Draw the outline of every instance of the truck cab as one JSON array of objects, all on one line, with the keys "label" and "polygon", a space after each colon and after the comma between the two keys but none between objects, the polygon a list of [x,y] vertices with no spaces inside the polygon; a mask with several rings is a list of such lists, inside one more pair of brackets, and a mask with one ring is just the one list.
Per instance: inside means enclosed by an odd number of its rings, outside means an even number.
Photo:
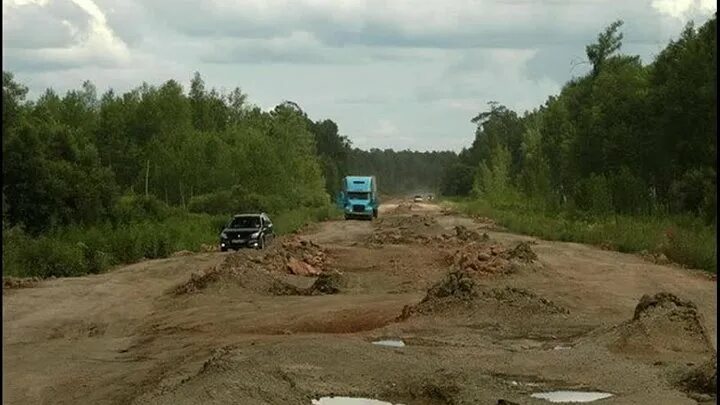
[{"label": "truck cab", "polygon": [[358,218],[371,220],[378,217],[378,213],[379,201],[377,193],[377,185],[375,176],[348,176],[343,178],[342,189],[340,196],[344,213],[346,219]]}]

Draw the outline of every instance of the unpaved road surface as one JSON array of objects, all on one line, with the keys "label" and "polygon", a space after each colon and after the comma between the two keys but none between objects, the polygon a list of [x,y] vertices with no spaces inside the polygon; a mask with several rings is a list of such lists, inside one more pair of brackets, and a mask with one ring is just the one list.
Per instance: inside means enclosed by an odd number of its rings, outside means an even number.
[{"label": "unpaved road surface", "polygon": [[[491,225],[442,210],[436,204],[385,204],[378,221],[332,221],[318,224],[296,236],[280,238],[266,252],[210,253],[143,262],[100,275],[44,281],[33,287],[3,290],[3,404],[306,404],[323,395],[364,397],[405,404],[494,404],[499,403],[540,404],[549,402],[529,396],[533,393],[557,390],[601,391],[614,395],[596,403],[619,404],[679,404],[716,403],[708,388],[688,377],[713,360],[716,350],[716,282],[698,272],[653,264],[638,257],[571,243],[549,242],[493,230]],[[333,274],[323,279],[288,274],[288,262],[295,268]],[[380,339],[402,339],[405,347],[387,347],[371,343]]]}]

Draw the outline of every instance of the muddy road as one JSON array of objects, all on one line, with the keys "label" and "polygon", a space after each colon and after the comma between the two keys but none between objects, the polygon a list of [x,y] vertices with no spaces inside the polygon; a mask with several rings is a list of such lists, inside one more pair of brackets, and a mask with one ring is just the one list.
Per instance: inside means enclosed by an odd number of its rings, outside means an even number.
[{"label": "muddy road", "polygon": [[[653,264],[638,257],[571,243],[549,242],[498,231],[489,223],[466,218],[431,204],[400,203],[383,205],[379,221],[326,221],[296,235],[280,238],[264,252],[210,253],[142,262],[99,275],[44,281],[33,287],[3,290],[3,404],[308,404],[322,396],[366,397],[401,404],[536,404],[551,403],[531,395],[553,391],[597,391],[613,395],[596,403],[619,404],[680,404],[713,403],[716,343],[716,282],[700,272]],[[402,348],[372,343],[380,340],[402,340]]]}]

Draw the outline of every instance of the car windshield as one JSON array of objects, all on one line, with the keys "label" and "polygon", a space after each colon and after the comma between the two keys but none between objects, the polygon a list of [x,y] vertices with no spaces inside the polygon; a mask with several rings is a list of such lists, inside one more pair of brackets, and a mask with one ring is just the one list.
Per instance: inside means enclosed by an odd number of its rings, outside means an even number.
[{"label": "car windshield", "polygon": [[248,216],[246,217],[237,217],[232,220],[228,227],[229,228],[259,228],[260,224],[260,218],[255,216]]},{"label": "car windshield", "polygon": [[349,199],[360,200],[369,200],[369,196],[371,194],[367,192],[348,192],[347,194]]}]

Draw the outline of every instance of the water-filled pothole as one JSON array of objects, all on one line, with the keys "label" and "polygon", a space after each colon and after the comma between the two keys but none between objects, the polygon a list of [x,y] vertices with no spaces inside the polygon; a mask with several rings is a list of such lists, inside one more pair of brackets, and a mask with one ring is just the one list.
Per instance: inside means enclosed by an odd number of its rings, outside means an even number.
[{"label": "water-filled pothole", "polygon": [[553,403],[585,403],[607,398],[611,397],[612,394],[600,392],[565,391],[553,391],[555,392],[536,393],[531,395],[531,397],[546,400]]},{"label": "water-filled pothole", "polygon": [[[322,398],[312,400],[312,405],[394,405],[389,402],[382,401],[368,398],[354,397],[320,397]],[[401,404],[395,404],[398,405],[403,405]]]},{"label": "water-filled pothole", "polygon": [[373,341],[372,344],[391,347],[405,347],[405,343],[401,340],[379,340],[377,341]]}]

